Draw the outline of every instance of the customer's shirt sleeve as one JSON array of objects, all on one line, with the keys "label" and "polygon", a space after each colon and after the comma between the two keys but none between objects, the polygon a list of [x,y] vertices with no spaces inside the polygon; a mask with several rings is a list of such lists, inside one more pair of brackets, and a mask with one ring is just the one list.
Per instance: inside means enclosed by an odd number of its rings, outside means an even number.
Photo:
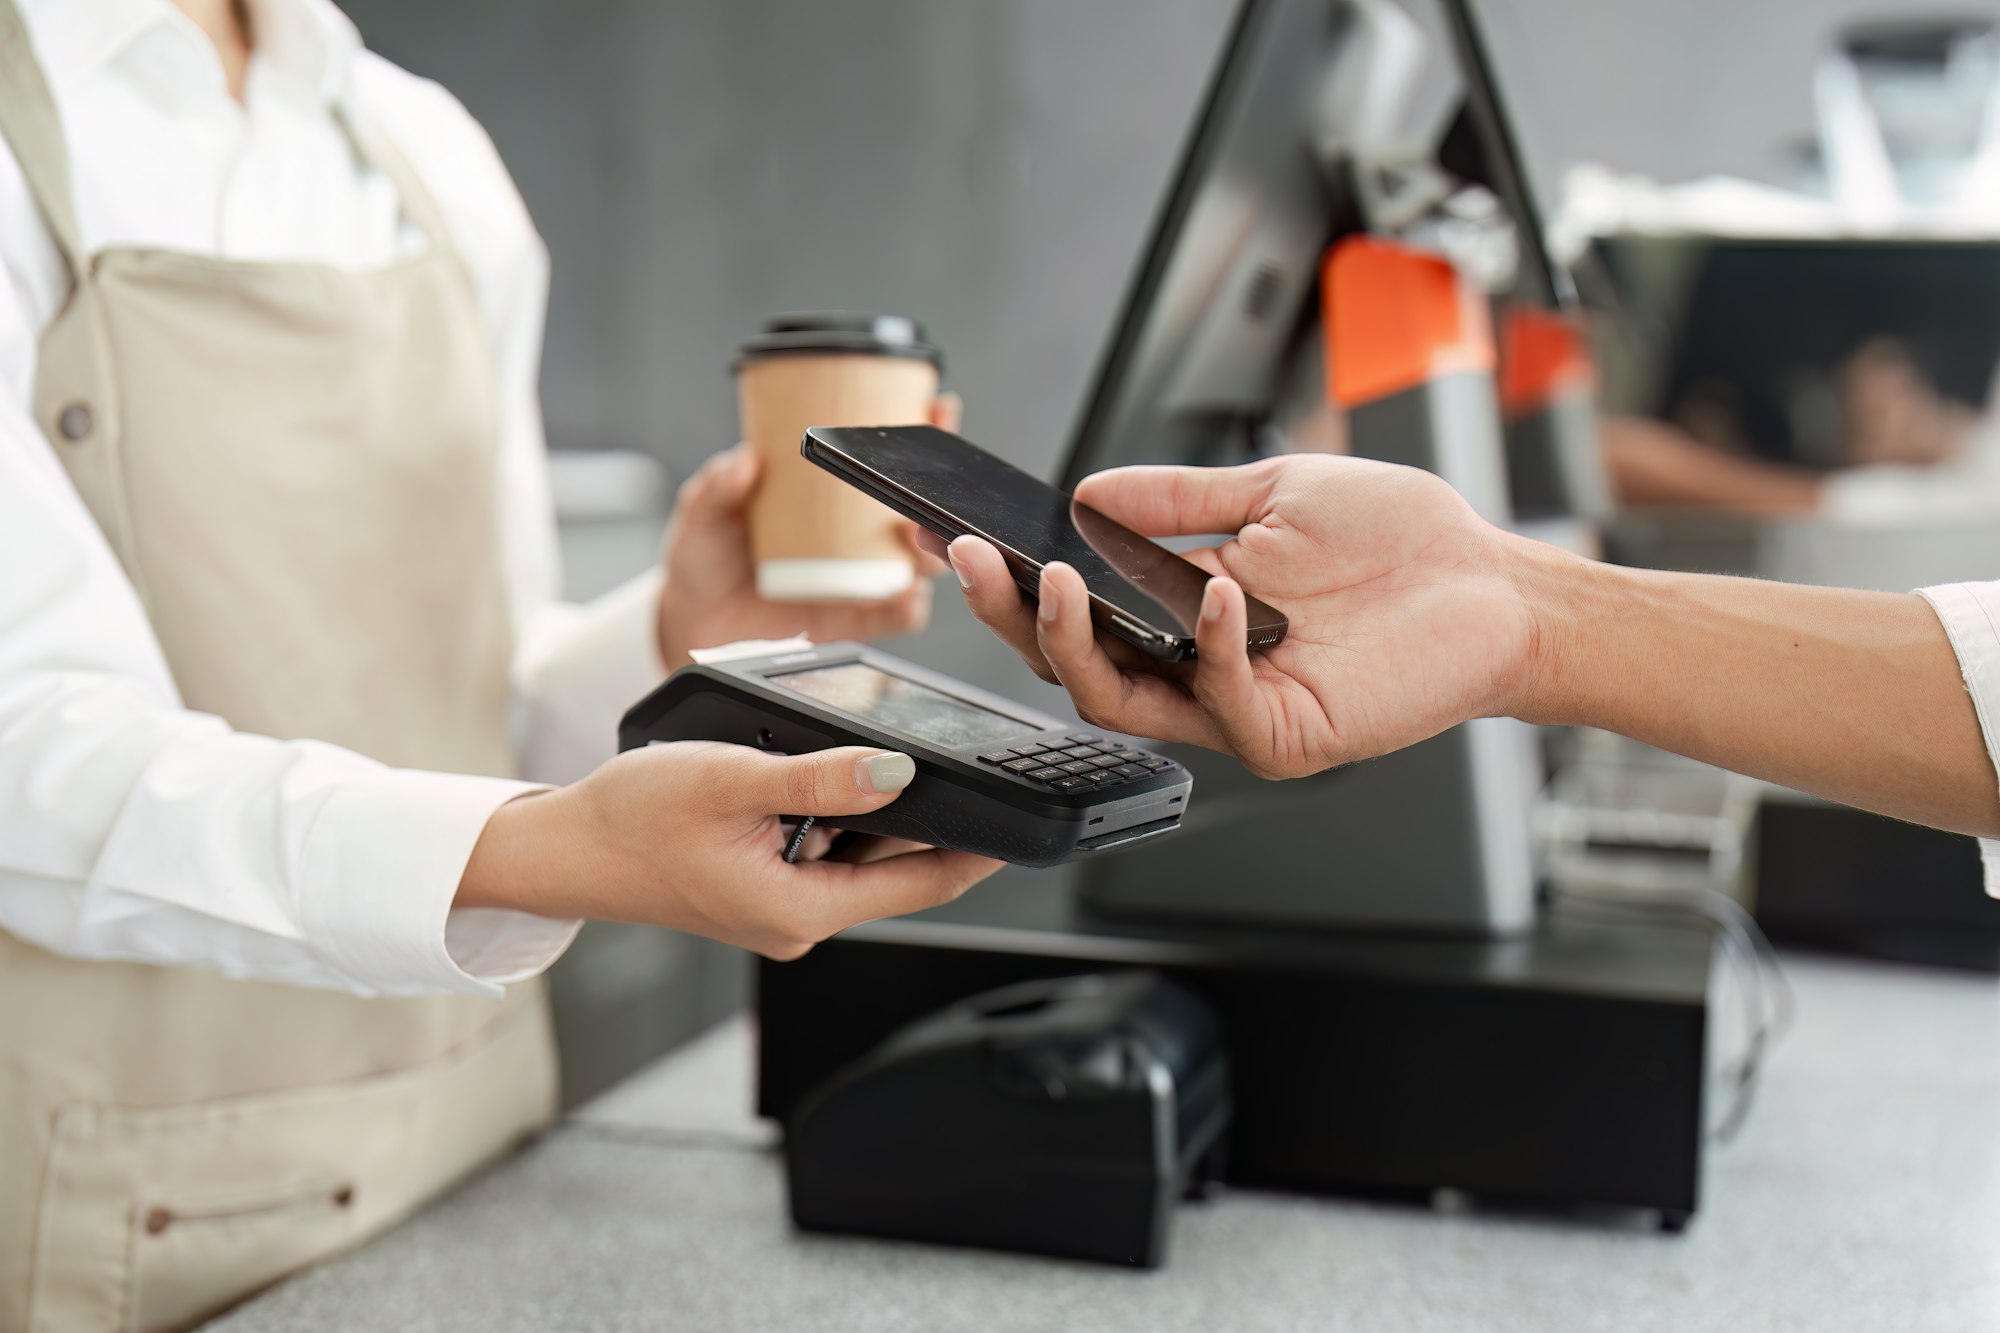
[{"label": "customer's shirt sleeve", "polygon": [[[1974,705],[1988,752],[2000,774],[2000,582],[1948,584],[1919,590],[1940,619],[1958,659],[1963,679]],[[1987,893],[2000,898],[2000,841],[1980,840]]]},{"label": "customer's shirt sleeve", "polygon": [[[485,993],[541,970],[565,948],[576,926],[515,913],[455,912],[451,905],[472,847],[496,807],[535,789],[530,784],[393,769],[330,745],[249,735],[183,707],[138,597],[38,429],[11,391],[0,385],[0,929],[61,956],[208,967],[235,976],[370,994]],[[0,280],[0,323],[17,314]]]}]

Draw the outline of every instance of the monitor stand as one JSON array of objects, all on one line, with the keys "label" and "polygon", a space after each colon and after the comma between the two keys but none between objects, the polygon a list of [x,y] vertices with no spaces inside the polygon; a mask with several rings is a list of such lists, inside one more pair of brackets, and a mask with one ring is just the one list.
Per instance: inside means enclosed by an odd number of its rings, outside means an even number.
[{"label": "monitor stand", "polygon": [[1305,779],[1277,784],[1255,778],[1229,757],[1184,747],[1158,747],[1192,770],[1195,786],[1182,827],[1174,836],[1080,866],[1080,894],[1102,915],[1467,936],[1510,936],[1530,929],[1535,912],[1530,806],[1542,782],[1533,729],[1509,718],[1474,720],[1400,752]]}]

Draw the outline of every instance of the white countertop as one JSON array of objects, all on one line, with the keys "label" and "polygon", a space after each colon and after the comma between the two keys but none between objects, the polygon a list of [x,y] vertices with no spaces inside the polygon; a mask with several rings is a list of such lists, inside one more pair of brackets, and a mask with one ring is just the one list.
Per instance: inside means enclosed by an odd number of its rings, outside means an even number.
[{"label": "white countertop", "polygon": [[751,1027],[729,1023],[587,1106],[540,1144],[361,1250],[278,1288],[213,1326],[228,1333],[355,1328],[424,1331],[731,1329],[947,1333],[951,1330],[1355,1329],[1370,1333],[1754,1330],[1758,1333],[1916,1333],[2000,1330],[2000,988],[1992,979],[1852,962],[1790,958],[1799,1024],[1772,1056],[1754,1115],[1738,1139],[1709,1152],[1702,1207],[1683,1236],[1575,1218],[1468,1213],[1232,1191],[1179,1210],[1166,1268],[1152,1274],[1044,1259],[793,1233],[769,1129],[749,1115]]}]

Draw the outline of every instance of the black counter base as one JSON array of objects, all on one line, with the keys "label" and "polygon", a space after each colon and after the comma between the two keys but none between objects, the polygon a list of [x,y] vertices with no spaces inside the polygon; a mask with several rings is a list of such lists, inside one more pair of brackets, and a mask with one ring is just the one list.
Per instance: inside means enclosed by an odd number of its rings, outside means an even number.
[{"label": "black counter base", "polygon": [[1890,961],[2000,974],[2000,901],[1986,895],[1978,845],[1974,839],[1806,798],[1767,799],[1760,807],[1756,846],[1756,919],[1773,941]]},{"label": "black counter base", "polygon": [[1708,1063],[1706,1036],[1713,948],[1707,935],[1680,925],[1551,919],[1520,940],[1489,941],[1204,928],[1094,918],[1079,910],[1059,877],[1005,876],[946,909],[854,929],[794,963],[758,965],[758,1111],[783,1123],[811,1089],[900,1027],[951,1003],[1010,982],[1136,967],[1157,968],[1202,995],[1220,1014],[1234,1071],[1235,1122],[1228,1149],[1228,1182],[1243,1186],[1377,1197],[1426,1197],[1437,1189],[1514,1202],[1648,1208],[1676,1231],[1697,1209]]}]

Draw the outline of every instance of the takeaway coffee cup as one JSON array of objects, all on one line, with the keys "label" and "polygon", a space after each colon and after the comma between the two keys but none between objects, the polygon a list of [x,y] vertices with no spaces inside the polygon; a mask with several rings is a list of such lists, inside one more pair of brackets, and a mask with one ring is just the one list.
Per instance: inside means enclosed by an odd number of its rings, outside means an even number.
[{"label": "takeaway coffee cup", "polygon": [[741,347],[736,366],[743,436],[762,458],[763,473],[749,516],[759,595],[777,601],[887,600],[909,587],[916,577],[904,519],[800,456],[801,438],[808,427],[924,424],[930,421],[939,390],[942,357],[914,320],[893,316],[845,313],[807,313],[775,317]]}]

